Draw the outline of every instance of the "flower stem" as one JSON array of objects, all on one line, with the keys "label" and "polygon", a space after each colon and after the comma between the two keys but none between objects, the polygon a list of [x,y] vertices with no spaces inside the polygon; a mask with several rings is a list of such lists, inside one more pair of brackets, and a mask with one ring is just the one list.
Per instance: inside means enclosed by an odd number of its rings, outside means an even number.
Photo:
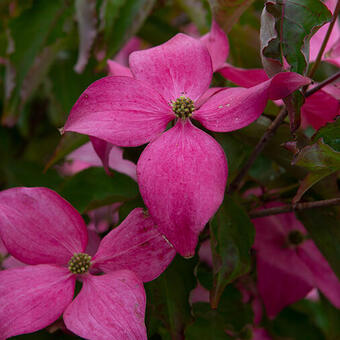
[{"label": "flower stem", "polygon": [[286,117],[288,113],[286,109],[287,108],[283,108],[272,122],[259,141],[253,151],[249,158],[231,184],[228,192],[233,192],[239,190],[243,179],[246,175],[256,159],[261,152],[275,133],[278,128],[282,123]]},{"label": "flower stem", "polygon": [[337,3],[336,7],[334,11],[332,20],[327,31],[320,49],[315,62],[309,72],[308,77],[312,78],[321,61],[324,52],[330,36],[340,11],[340,0],[338,0]]},{"label": "flower stem", "polygon": [[305,93],[305,96],[306,98],[310,96],[321,89],[325,86],[331,83],[335,80],[339,78],[340,78],[340,71],[339,71],[330,77],[326,79],[310,90]]},{"label": "flower stem", "polygon": [[307,209],[311,209],[314,208],[331,206],[340,205],[340,198],[333,198],[335,199],[330,199],[311,202],[305,202],[299,203],[295,205],[291,204],[289,204],[282,206],[271,208],[261,210],[251,211],[249,214],[250,218],[257,218],[261,217],[274,215],[289,212]]}]

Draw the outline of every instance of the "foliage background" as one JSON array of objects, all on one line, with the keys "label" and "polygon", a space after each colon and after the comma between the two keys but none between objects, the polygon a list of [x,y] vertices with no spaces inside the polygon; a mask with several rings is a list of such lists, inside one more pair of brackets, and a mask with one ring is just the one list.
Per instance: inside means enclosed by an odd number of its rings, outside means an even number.
[{"label": "foliage background", "polygon": [[[125,202],[120,209],[120,221],[135,207],[143,205],[136,183],[126,176],[119,173],[109,178],[101,168],[91,168],[73,176],[62,176],[58,170],[66,155],[87,141],[87,137],[69,133],[61,136],[58,129],[63,126],[71,108],[83,90],[91,83],[107,74],[106,59],[113,58],[128,39],[137,34],[147,46],[163,43],[177,33],[185,30],[192,22],[201,34],[208,33],[213,15],[228,33],[230,45],[229,62],[236,66],[249,68],[262,67],[260,53],[260,17],[265,1],[257,0],[220,1],[216,0],[36,0],[2,0],[0,4],[0,85],[1,89],[0,164],[0,189],[18,186],[45,186],[57,191],[68,200],[88,219],[86,213],[93,208],[115,202]],[[150,339],[201,339],[213,339],[250,338],[249,329],[253,317],[250,305],[242,303],[240,292],[230,283],[245,273],[256,275],[250,249],[255,234],[247,212],[262,203],[255,198],[246,200],[236,194],[227,197],[210,227],[218,245],[216,251],[223,261],[233,256],[225,272],[212,272],[201,263],[197,256],[187,261],[178,257],[158,279],[146,285],[148,301],[146,321]],[[296,133],[300,148],[313,144],[312,154],[301,153],[296,163],[301,166],[292,165],[293,154],[281,146],[292,138],[287,120],[252,166],[242,191],[257,185],[268,189],[283,188],[277,195],[281,200],[289,202],[295,194],[301,180],[311,171],[317,178],[317,183],[304,195],[304,200],[316,200],[339,197],[339,174],[340,164],[339,119],[311,139],[314,131]],[[317,302],[303,300],[287,308],[274,320],[265,320],[264,325],[276,339],[340,339],[340,313],[324,298]],[[334,207],[301,212],[299,217],[340,278],[340,232],[339,211]],[[229,134],[213,134],[225,149],[229,164],[229,185],[280,108],[270,103],[259,120],[244,129]],[[190,306],[188,302],[189,293],[199,282],[211,290],[213,278],[219,284],[221,296],[219,308],[212,311],[207,304],[201,303]],[[76,336],[51,328],[32,335],[17,336],[18,339],[70,339]],[[316,82],[325,79],[337,71],[335,67],[322,62],[315,76]],[[125,150],[124,157],[136,162],[143,147]],[[213,80],[215,86],[233,86],[217,74]],[[331,149],[329,156],[335,163],[329,172],[329,158],[325,158],[325,142]],[[287,51],[292,60],[296,60],[301,50]],[[223,332],[225,328],[234,330],[236,335],[232,337]],[[321,1],[311,0],[308,5],[316,8]],[[297,72],[304,73],[303,67],[297,66]],[[315,144],[320,137],[324,138],[319,144]],[[202,235],[203,240],[207,234],[207,230]]]}]

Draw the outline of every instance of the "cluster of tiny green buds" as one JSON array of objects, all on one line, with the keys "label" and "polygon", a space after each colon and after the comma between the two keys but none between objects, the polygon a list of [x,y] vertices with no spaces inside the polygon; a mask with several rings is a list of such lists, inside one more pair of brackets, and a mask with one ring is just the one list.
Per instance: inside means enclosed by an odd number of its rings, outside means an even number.
[{"label": "cluster of tiny green buds", "polygon": [[91,259],[92,259],[90,255],[83,253],[75,253],[68,263],[68,269],[74,274],[82,274],[87,272],[90,267],[91,263]]},{"label": "cluster of tiny green buds", "polygon": [[176,115],[178,118],[185,119],[192,116],[192,112],[193,113],[195,109],[194,103],[190,98],[183,96],[178,97],[175,102],[172,100],[170,105],[171,105],[173,111]]},{"label": "cluster of tiny green buds", "polygon": [[296,246],[302,244],[305,238],[305,236],[298,230],[293,230],[289,232],[288,236],[288,240],[289,244]]}]

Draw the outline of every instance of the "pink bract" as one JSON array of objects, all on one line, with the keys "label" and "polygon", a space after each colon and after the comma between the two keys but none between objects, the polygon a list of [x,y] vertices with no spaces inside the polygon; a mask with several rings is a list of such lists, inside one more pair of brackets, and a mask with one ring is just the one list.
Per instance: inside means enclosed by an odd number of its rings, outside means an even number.
[{"label": "pink bract", "polygon": [[[133,77],[114,76],[101,79],[89,86],[74,105],[65,126],[65,131],[72,131],[96,137],[118,146],[136,146],[151,142],[142,154],[137,166],[138,180],[142,196],[145,201],[151,215],[163,233],[181,255],[188,257],[194,254],[199,233],[218,208],[223,199],[227,176],[227,164],[223,150],[210,136],[193,126],[190,119],[198,120],[204,127],[213,131],[231,131],[248,125],[260,116],[268,99],[275,99],[284,97],[303,85],[309,83],[309,80],[297,74],[288,72],[279,75],[251,89],[237,88],[210,91],[209,87],[212,77],[214,64],[219,64],[224,57],[217,53],[208,36],[203,42],[180,33],[162,45],[142,51],[133,52],[130,56],[130,70]],[[184,112],[181,118],[174,110],[174,102],[178,101],[184,96],[194,107],[191,115]],[[176,120],[175,126],[162,135],[169,122]],[[223,53],[229,50],[226,46]],[[213,55],[213,62],[209,50]]]},{"label": "pink bract", "polygon": [[[108,234],[99,245],[99,250],[88,263],[90,267],[88,271],[84,270],[80,275],[69,269],[69,262],[75,254],[84,252],[87,244],[87,232],[86,227],[79,213],[67,202],[52,190],[45,188],[14,188],[0,192],[0,235],[10,254],[28,265],[22,267],[0,271],[0,340],[16,335],[33,332],[43,328],[55,321],[63,314],[66,328],[87,339],[147,339],[144,322],[145,302],[145,294],[142,282],[154,279],[165,269],[175,255],[175,251],[156,229],[152,220],[142,209],[134,209],[121,225]],[[72,302],[76,279],[82,280],[83,286],[81,291]],[[92,274],[99,272],[105,273],[98,276]]]},{"label": "pink bract", "polygon": [[123,158],[123,150],[118,147],[101,140],[92,137],[90,142],[83,145],[72,152],[67,156],[67,160],[72,162],[69,164],[64,164],[62,171],[68,175],[72,175],[89,167],[94,166],[98,167],[104,165],[108,173],[111,169],[123,173],[129,176],[136,181],[136,165],[132,162]]},{"label": "pink bract", "polygon": [[297,301],[306,296],[314,287],[318,288],[338,309],[340,306],[340,282],[330,267],[326,260],[317,248],[312,240],[308,239],[304,239],[301,243],[295,245],[289,242],[289,236],[291,232],[297,232],[301,235],[306,235],[306,231],[301,223],[298,221],[293,213],[286,213],[273,216],[253,219],[253,222],[256,229],[256,234],[254,248],[256,251],[258,283],[258,288],[269,317],[274,317],[286,306]]}]

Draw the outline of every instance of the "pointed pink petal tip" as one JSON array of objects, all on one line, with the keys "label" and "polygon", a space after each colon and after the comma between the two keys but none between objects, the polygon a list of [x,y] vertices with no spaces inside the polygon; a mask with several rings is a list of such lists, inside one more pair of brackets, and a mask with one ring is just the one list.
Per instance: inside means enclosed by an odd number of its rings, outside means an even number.
[{"label": "pointed pink petal tip", "polygon": [[87,231],[86,226],[81,216],[71,205],[55,192],[46,188],[30,188],[21,187],[5,190],[0,193],[0,235],[9,253],[21,261],[27,264],[55,264],[66,265],[74,253],[85,251],[87,243]]},{"label": "pointed pink petal tip", "polygon": [[178,34],[165,43],[161,45],[146,50],[133,52],[130,56],[129,61],[131,71],[135,78],[144,82],[159,92],[167,102],[175,100],[183,94],[195,101],[208,89],[212,78],[212,64],[210,55],[203,43],[198,40],[183,34]]},{"label": "pointed pink petal tip", "polygon": [[228,56],[229,52],[229,42],[227,36],[223,30],[219,26],[214,20],[212,26],[210,32],[205,35],[200,39],[207,48],[210,54],[212,60],[213,70],[214,72],[222,67]]},{"label": "pointed pink petal tip", "polygon": [[88,275],[83,281],[83,285],[81,291],[65,311],[64,316],[64,321],[67,328],[79,336],[87,339],[100,340],[122,339],[131,340],[147,340],[146,329],[144,322],[144,316],[146,303],[146,299],[143,284],[132,272],[123,270],[97,276]]},{"label": "pointed pink petal tip", "polygon": [[111,231],[102,241],[96,254],[93,259],[94,266],[105,272],[124,269],[128,269],[132,271],[144,282],[151,281],[161,274],[167,267],[174,257],[176,253],[174,249],[164,238],[160,233],[155,225],[155,223],[149,215],[144,212],[142,208],[135,208],[119,226]]},{"label": "pointed pink petal tip", "polygon": [[50,265],[36,265],[0,271],[0,338],[5,339],[16,335],[30,333],[44,328],[59,318],[67,306],[72,300],[74,292],[75,279],[67,269]]},{"label": "pointed pink petal tip", "polygon": [[219,207],[223,199],[227,176],[227,163],[225,155],[220,145],[210,136],[193,126],[190,121],[183,122],[179,120],[176,125],[146,147],[141,156],[137,165],[137,176],[141,194],[148,209],[159,229],[174,246],[177,251],[184,257],[189,257],[194,254],[200,232]]},{"label": "pointed pink petal tip", "polygon": [[248,88],[229,88],[218,92],[207,100],[198,110],[193,112],[193,118],[198,120],[204,126],[210,130],[218,132],[226,132],[236,130],[246,126],[250,124],[258,118],[262,113],[269,99],[273,100],[286,97],[300,87],[309,83],[310,80],[296,73],[290,72],[284,72],[276,75],[272,78],[255,86]]},{"label": "pointed pink petal tip", "polygon": [[165,129],[168,122],[175,118],[173,112],[165,99],[152,87],[142,82],[132,78],[126,77],[117,77],[113,76],[103,78],[90,85],[82,94],[73,107],[64,128],[65,131],[71,131],[96,137],[118,146],[137,146],[148,142],[159,135]]},{"label": "pointed pink petal tip", "polygon": [[129,68],[120,64],[117,62],[113,60],[108,60],[107,63],[110,77],[111,76],[123,76],[132,77],[132,74]]}]

